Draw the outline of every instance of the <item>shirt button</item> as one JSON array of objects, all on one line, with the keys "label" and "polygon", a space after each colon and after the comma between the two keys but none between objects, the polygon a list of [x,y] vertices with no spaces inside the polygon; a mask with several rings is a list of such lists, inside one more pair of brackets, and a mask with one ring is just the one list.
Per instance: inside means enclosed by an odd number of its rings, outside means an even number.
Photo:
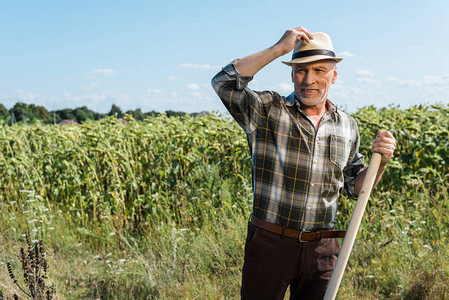
[{"label": "shirt button", "polygon": [[307,210],[311,210],[311,207],[309,206],[307,206]]},{"label": "shirt button", "polygon": [[313,183],[311,183],[312,188],[315,184]]},{"label": "shirt button", "polygon": [[317,164],[317,160],[314,160],[314,164]]}]

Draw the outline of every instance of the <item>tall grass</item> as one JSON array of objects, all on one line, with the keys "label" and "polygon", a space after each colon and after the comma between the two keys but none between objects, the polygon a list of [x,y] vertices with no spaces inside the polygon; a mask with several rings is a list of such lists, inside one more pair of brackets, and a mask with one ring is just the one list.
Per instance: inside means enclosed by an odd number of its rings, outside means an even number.
[{"label": "tall grass", "polygon": [[[244,135],[234,122],[213,116],[173,118],[161,116],[140,122],[131,119],[125,124],[112,119],[86,123],[80,126],[21,125],[0,127],[0,269],[12,258],[24,241],[23,230],[27,225],[34,239],[42,239],[49,250],[50,276],[61,298],[94,298],[203,299],[238,298],[247,219],[251,209],[251,182],[249,153]],[[381,299],[388,298],[433,299],[447,296],[449,291],[444,282],[449,279],[447,228],[449,218],[446,213],[449,203],[447,188],[449,181],[448,156],[448,106],[418,106],[403,110],[393,107],[383,110],[367,107],[356,112],[362,138],[361,151],[370,158],[369,147],[379,126],[392,131],[398,141],[398,148],[381,183],[373,193],[339,292],[340,299]],[[342,196],[337,227],[346,228],[355,202]],[[15,288],[0,271],[0,291],[7,293]]]}]

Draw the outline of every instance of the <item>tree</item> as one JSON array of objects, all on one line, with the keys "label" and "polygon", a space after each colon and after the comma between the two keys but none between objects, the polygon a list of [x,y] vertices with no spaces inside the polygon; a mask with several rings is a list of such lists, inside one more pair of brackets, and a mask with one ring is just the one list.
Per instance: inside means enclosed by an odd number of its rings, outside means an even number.
[{"label": "tree", "polygon": [[140,120],[140,121],[144,120],[145,117],[143,113],[140,108],[137,109],[133,111],[134,110],[129,110],[125,113],[131,115],[132,115],[135,120]]},{"label": "tree", "polygon": [[114,116],[115,114],[118,118],[122,118],[124,115],[120,108],[121,107],[119,107],[114,104],[113,104],[111,108],[111,111],[107,114],[110,116]]},{"label": "tree", "polygon": [[179,117],[187,115],[185,114],[187,113],[176,111],[168,110],[165,112],[168,117]]},{"label": "tree", "polygon": [[58,110],[54,112],[59,116],[60,121],[61,120],[73,120],[77,121],[77,119],[75,115],[73,114],[73,110],[71,109],[64,109],[62,110]]},{"label": "tree", "polygon": [[153,111],[148,112],[144,113],[144,118],[151,117],[156,117],[160,115],[160,113],[153,110]]},{"label": "tree", "polygon": [[95,113],[87,108],[86,106],[81,106],[83,107],[77,108],[74,111],[73,109],[73,114],[76,118],[79,123],[85,122],[87,120],[91,120],[95,119]]},{"label": "tree", "polygon": [[36,113],[37,117],[45,123],[51,123],[52,121],[52,117],[45,107],[41,106],[37,106],[36,109]]},{"label": "tree", "polygon": [[35,110],[36,110],[34,105],[33,104],[31,108],[28,104],[25,103],[19,102],[14,105],[14,107],[9,112],[14,113],[15,119],[16,117],[17,122],[23,122],[25,123],[37,119],[37,117],[35,114]]},{"label": "tree", "polygon": [[99,120],[107,117],[108,115],[109,114],[99,113],[95,112],[94,115],[94,120]]},{"label": "tree", "polygon": [[6,120],[8,119],[10,114],[9,113],[8,111],[3,104],[0,103],[0,119]]}]

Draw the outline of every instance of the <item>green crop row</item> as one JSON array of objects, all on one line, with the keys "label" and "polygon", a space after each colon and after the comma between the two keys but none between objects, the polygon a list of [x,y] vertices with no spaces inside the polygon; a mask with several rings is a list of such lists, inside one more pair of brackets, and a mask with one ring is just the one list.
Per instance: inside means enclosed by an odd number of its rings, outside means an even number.
[{"label": "green crop row", "polygon": [[[201,223],[204,218],[209,218],[209,212],[204,211],[205,206],[219,207],[224,201],[237,205],[243,209],[249,200],[250,194],[250,163],[246,143],[238,127],[230,121],[213,116],[173,118],[162,116],[140,122],[132,120],[125,124],[113,118],[92,122],[87,122],[79,126],[57,126],[38,124],[0,127],[0,196],[3,201],[13,201],[21,197],[20,190],[33,190],[53,203],[57,203],[77,212],[80,222],[94,221],[110,215],[119,216],[121,224],[138,228],[155,217],[168,219],[177,223]],[[243,188],[243,192],[231,196],[231,192]],[[228,186],[225,191],[221,186]]]},{"label": "green crop row", "polygon": [[[165,219],[181,224],[200,226],[204,219],[211,218],[210,213],[205,207],[219,207],[225,204],[238,206],[243,213],[247,213],[251,196],[251,177],[249,152],[244,134],[235,122],[214,116],[170,118],[163,115],[142,122],[131,119],[125,124],[112,118],[75,126],[30,125],[0,126],[0,198],[4,201],[12,201],[20,197],[19,190],[32,190],[54,203],[58,203],[75,212],[81,223],[92,222],[106,216],[120,216],[120,225],[140,229],[151,221]],[[389,129],[397,139],[397,150],[376,193],[391,198],[392,193],[410,196],[425,188],[436,202],[449,184],[448,106],[438,105],[433,106],[416,106],[403,110],[393,107],[379,110],[373,107],[366,107],[353,114],[358,121],[361,137],[361,151],[368,159],[371,144],[378,129]],[[350,209],[351,205],[343,196],[342,209]],[[348,219],[342,218],[340,222],[345,223]]]}]

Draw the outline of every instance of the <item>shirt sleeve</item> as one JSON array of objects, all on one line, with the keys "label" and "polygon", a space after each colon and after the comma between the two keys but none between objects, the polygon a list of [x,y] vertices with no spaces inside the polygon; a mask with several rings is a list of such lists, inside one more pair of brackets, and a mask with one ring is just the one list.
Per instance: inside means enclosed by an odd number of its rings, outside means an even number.
[{"label": "shirt sleeve", "polygon": [[344,170],[344,189],[347,195],[354,199],[356,199],[358,195],[355,192],[355,182],[358,175],[364,168],[364,156],[359,153],[360,137],[356,121],[353,119],[350,120],[354,129],[356,138],[353,144],[350,154],[349,158],[348,163]]},{"label": "shirt sleeve", "polygon": [[235,67],[237,60],[235,60],[223,68],[218,74],[214,76],[211,82],[212,86],[226,108],[231,115],[244,130],[249,135],[259,118],[265,116],[269,105],[273,101],[272,92],[256,92],[248,88],[248,83],[254,78],[252,77],[242,76]]}]

